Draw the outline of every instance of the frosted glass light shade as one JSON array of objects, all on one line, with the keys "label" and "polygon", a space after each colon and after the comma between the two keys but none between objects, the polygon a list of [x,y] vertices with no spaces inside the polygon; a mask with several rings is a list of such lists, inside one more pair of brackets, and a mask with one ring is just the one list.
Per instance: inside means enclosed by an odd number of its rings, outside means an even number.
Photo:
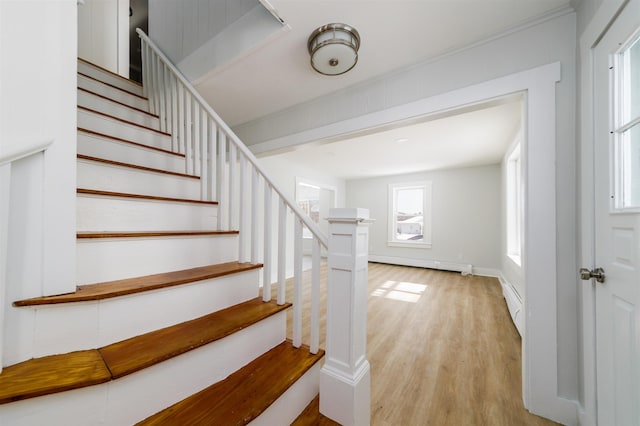
[{"label": "frosted glass light shade", "polygon": [[315,30],[310,36],[308,40],[308,50],[311,56],[311,65],[317,72],[327,75],[339,75],[348,71],[354,67],[358,59],[358,51],[360,43],[360,38],[358,32],[353,28],[347,25],[338,23],[331,23],[323,26]]}]

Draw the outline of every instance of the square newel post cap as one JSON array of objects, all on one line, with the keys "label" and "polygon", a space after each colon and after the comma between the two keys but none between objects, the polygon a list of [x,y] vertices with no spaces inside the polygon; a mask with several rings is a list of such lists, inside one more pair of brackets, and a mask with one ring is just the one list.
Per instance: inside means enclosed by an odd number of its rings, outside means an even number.
[{"label": "square newel post cap", "polygon": [[368,223],[373,221],[369,217],[369,210],[364,208],[333,208],[329,210],[329,217],[326,219],[330,222],[361,222]]}]

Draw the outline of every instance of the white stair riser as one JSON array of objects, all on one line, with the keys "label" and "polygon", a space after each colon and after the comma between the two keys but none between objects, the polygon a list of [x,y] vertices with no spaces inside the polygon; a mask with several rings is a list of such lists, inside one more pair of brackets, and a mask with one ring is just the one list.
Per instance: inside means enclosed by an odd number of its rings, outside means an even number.
[{"label": "white stair riser", "polygon": [[78,194],[77,203],[77,231],[131,231],[208,230],[217,229],[217,206],[213,205],[117,197],[96,196],[87,194]]},{"label": "white stair riser", "polygon": [[177,237],[154,237],[79,239],[77,245],[77,280],[79,284],[88,284],[192,268],[207,265],[234,261],[238,258],[237,235],[226,235]]},{"label": "white stair riser", "polygon": [[83,106],[110,115],[159,130],[159,119],[155,116],[147,114],[137,109],[130,108],[119,103],[111,101],[82,90],[78,90],[78,105]]},{"label": "white stair riser", "polygon": [[82,61],[78,61],[78,72],[92,77],[138,95],[143,96],[143,89],[141,85],[127,79],[120,77],[93,65]]},{"label": "white stair riser", "polygon": [[0,417],[5,424],[15,426],[53,425],[78,426],[118,426],[136,423],[224,378],[283,341],[285,337],[285,313],[281,312],[245,329],[212,343],[141,371],[108,383],[13,403],[0,406]]},{"label": "white stair riser", "polygon": [[122,162],[169,171],[180,173],[184,173],[186,169],[186,161],[184,157],[174,155],[164,152],[100,136],[82,132],[78,132],[78,153],[99,158]]},{"label": "white stair riser", "polygon": [[126,167],[106,164],[93,161],[80,159],[77,163],[77,186],[81,188],[159,196],[178,198],[200,199],[200,180],[187,177],[147,171]]},{"label": "white stair riser", "polygon": [[296,419],[319,393],[319,379],[322,362],[318,362],[312,367],[258,417],[248,424],[251,426],[261,426],[288,425],[293,423]]},{"label": "white stair riser", "polygon": [[[184,322],[249,300],[258,296],[258,280],[260,271],[256,269],[240,273],[157,290],[98,301],[35,307],[12,308],[11,320],[14,325],[25,324],[22,345],[18,342],[12,351],[10,360],[12,364],[33,358],[101,347],[162,328]],[[25,334],[33,337],[29,339],[24,339]]]},{"label": "white stair riser", "polygon": [[134,125],[125,123],[105,116],[81,109],[78,109],[78,127],[83,128],[104,134],[129,140],[146,145],[169,150],[171,149],[171,137],[165,134],[158,133],[148,129]]},{"label": "white stair riser", "polygon": [[80,87],[133,107],[144,110],[149,110],[148,105],[148,100],[124,91],[118,90],[103,83],[79,74],[77,78],[77,85]]}]

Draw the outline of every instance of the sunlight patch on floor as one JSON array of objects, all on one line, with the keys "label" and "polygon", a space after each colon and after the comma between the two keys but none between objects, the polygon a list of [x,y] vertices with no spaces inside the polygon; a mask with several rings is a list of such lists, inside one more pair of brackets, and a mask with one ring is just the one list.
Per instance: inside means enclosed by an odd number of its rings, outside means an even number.
[{"label": "sunlight patch on floor", "polygon": [[422,295],[426,290],[428,286],[424,284],[413,283],[409,282],[401,282],[389,280],[376,289],[371,294],[371,296],[384,298],[406,302],[417,303]]}]

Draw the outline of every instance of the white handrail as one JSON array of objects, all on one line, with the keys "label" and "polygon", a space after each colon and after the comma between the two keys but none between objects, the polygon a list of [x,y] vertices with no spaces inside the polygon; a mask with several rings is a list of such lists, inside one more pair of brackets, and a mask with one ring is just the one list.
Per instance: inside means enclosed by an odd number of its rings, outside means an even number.
[{"label": "white handrail", "polygon": [[45,150],[53,143],[53,139],[43,140],[39,139],[20,143],[20,144],[14,147],[10,147],[9,149],[0,153],[0,166],[1,166],[32,155]]},{"label": "white handrail", "polygon": [[191,95],[206,111],[214,120],[219,129],[223,130],[230,140],[235,144],[237,149],[241,151],[270,186],[303,223],[313,235],[326,249],[328,246],[328,239],[311,219],[298,207],[296,203],[292,202],[286,195],[268,176],[266,172],[261,166],[255,156],[219,116],[200,95],[191,84],[158,47],[139,27],[136,31],[141,39],[147,43],[161,60],[178,79]]}]

